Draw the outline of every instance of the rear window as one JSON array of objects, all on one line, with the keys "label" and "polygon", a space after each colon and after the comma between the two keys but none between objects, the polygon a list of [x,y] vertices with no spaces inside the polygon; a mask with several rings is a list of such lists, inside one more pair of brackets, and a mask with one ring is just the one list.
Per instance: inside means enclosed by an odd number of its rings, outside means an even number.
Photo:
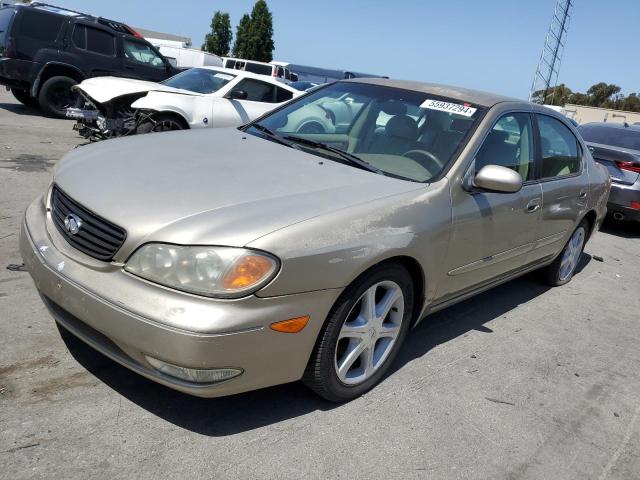
[{"label": "rear window", "polygon": [[55,41],[66,18],[56,15],[54,15],[34,10],[24,9],[19,20],[19,24],[18,35],[19,35],[46,42],[51,42]]},{"label": "rear window", "polygon": [[257,74],[266,75],[271,75],[272,71],[272,67],[268,65],[264,65],[248,62],[247,62],[244,69],[246,71],[252,72]]},{"label": "rear window", "polygon": [[12,8],[4,8],[0,10],[0,51],[2,50],[5,44],[5,40],[12,20],[15,15],[15,10]]},{"label": "rear window", "polygon": [[585,141],[600,144],[635,150],[640,150],[640,131],[615,127],[607,127],[595,125],[585,125],[578,128]]}]

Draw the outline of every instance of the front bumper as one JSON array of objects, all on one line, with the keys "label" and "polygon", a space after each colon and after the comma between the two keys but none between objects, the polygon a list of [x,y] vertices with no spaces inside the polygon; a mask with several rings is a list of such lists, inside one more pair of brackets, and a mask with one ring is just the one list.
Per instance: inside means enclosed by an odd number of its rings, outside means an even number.
[{"label": "front bumper", "polygon": [[[101,264],[71,248],[53,226],[42,200],[38,199],[27,210],[21,231],[20,248],[24,262],[47,306],[57,322],[91,346],[122,365],[152,380],[183,392],[204,397],[222,396],[297,380],[301,378],[323,322],[340,291],[327,290],[269,298],[248,297],[236,300],[216,300],[173,291],[130,276],[117,264]],[[213,384],[202,384],[183,380],[158,372],[145,360],[145,354],[175,365],[191,368],[241,368],[244,374],[232,379]],[[306,327],[297,334],[278,333],[269,328],[270,323],[308,314],[311,319]]]}]

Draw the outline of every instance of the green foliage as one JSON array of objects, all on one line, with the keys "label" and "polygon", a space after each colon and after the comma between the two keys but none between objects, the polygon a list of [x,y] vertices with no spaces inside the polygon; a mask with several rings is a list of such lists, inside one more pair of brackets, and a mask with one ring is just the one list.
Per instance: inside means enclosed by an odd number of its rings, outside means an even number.
[{"label": "green foliage", "polygon": [[640,98],[637,93],[632,93],[627,96],[621,93],[621,88],[614,84],[608,84],[604,82],[600,82],[590,87],[586,93],[574,92],[563,84],[550,88],[545,92],[541,90],[534,92],[532,100],[537,103],[562,106],[569,104],[581,105],[630,111],[635,112],[640,112]]},{"label": "green foliage", "polygon": [[237,58],[243,58],[250,59],[249,54],[250,29],[251,27],[251,17],[246,13],[241,19],[236,30],[236,40],[233,47],[233,56]]},{"label": "green foliage", "polygon": [[205,42],[202,46],[202,50],[221,56],[227,55],[230,50],[231,41],[233,36],[231,26],[229,14],[220,11],[216,11],[211,22],[211,32],[205,36]]},{"label": "green foliage", "polygon": [[269,62],[273,59],[272,54],[274,49],[273,32],[273,22],[272,15],[268,8],[267,3],[263,0],[257,0],[250,15],[245,14],[238,25],[236,33],[236,40],[233,49],[233,53],[235,57],[242,58],[264,62]]}]

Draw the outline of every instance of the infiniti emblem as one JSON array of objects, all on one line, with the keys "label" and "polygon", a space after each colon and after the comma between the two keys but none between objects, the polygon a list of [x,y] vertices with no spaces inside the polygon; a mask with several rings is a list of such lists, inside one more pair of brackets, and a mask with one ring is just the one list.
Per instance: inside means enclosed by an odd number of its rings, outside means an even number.
[{"label": "infiniti emblem", "polygon": [[68,214],[64,220],[64,224],[66,231],[72,235],[76,235],[79,231],[82,226],[82,221],[77,215],[73,214]]}]

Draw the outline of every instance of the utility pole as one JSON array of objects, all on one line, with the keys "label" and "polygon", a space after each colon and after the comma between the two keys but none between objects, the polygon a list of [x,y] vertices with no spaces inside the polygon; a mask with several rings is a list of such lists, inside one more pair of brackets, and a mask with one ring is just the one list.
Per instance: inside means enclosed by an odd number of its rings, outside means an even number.
[{"label": "utility pole", "polygon": [[530,102],[533,98],[534,91],[543,91],[542,102],[543,104],[550,88],[557,85],[557,81],[561,64],[562,56],[566,42],[566,38],[571,16],[570,15],[571,8],[575,0],[557,0],[555,7],[553,16],[545,39],[545,43],[536,69],[529,96]]}]

